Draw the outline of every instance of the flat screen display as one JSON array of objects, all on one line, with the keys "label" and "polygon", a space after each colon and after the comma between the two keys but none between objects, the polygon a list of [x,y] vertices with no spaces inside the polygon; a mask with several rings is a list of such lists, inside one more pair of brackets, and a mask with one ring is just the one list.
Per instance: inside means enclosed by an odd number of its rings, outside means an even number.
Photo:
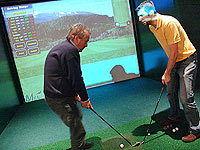
[{"label": "flat screen display", "polygon": [[140,76],[138,62],[132,17],[128,0],[62,0],[58,1],[53,1],[24,4],[1,7],[14,59],[24,97],[26,103],[44,98],[43,89],[44,75],[44,65],[47,54],[54,46],[65,40],[67,32],[72,25],[78,23],[84,24],[90,29],[91,35],[88,45],[80,54],[81,58],[81,68],[83,75],[84,81],[87,87],[92,87],[109,83],[117,82],[138,77]]}]

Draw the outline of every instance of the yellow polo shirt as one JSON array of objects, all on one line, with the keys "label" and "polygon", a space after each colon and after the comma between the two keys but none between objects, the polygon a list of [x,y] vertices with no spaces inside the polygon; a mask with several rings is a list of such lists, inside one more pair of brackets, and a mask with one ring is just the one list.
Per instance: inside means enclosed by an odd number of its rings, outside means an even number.
[{"label": "yellow polo shirt", "polygon": [[169,45],[173,44],[178,43],[178,56],[176,62],[181,61],[187,58],[196,51],[195,47],[193,45],[190,41],[186,33],[181,25],[178,20],[171,16],[157,14],[157,27],[155,28],[151,25],[149,26],[150,30],[155,36],[158,41],[161,45],[162,47],[165,51],[168,57],[170,56],[170,50]]}]

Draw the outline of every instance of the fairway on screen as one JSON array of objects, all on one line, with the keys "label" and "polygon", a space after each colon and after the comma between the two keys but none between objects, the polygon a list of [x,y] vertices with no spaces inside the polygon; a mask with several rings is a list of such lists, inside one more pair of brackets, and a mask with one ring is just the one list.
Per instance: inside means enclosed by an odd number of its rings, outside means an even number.
[{"label": "fairway on screen", "polygon": [[129,4],[128,0],[63,0],[61,1],[53,1],[29,4],[23,4],[19,5],[2,7],[2,10],[13,55],[23,93],[25,102],[29,102],[45,98],[43,92],[44,72],[44,65],[47,54],[54,46],[65,40],[67,32],[72,25],[78,23],[84,24],[90,29],[91,35],[88,45],[80,54],[81,58],[81,68],[83,75],[84,81],[87,87],[91,87],[104,84],[121,81],[134,78],[139,77],[139,71],[134,34]]}]

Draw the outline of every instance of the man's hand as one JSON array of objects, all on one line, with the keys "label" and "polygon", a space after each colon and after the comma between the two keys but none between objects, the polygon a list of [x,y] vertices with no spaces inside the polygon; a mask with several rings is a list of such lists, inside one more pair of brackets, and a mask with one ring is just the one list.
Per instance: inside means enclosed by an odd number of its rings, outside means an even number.
[{"label": "man's hand", "polygon": [[79,95],[78,94],[75,98],[77,101],[81,103],[81,99]]},{"label": "man's hand", "polygon": [[81,106],[87,108],[88,109],[89,108],[93,109],[92,104],[91,106],[90,100],[89,100],[85,102],[81,102]]},{"label": "man's hand", "polygon": [[162,84],[164,85],[168,85],[168,83],[170,80],[170,74],[166,73],[164,73],[162,77]]}]

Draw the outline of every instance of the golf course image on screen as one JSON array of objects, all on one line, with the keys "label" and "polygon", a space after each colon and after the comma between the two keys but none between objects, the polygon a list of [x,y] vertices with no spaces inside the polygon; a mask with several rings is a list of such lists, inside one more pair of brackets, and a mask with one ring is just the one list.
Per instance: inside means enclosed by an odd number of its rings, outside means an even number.
[{"label": "golf course image on screen", "polygon": [[88,46],[80,53],[81,59],[81,67],[85,83],[87,87],[91,87],[95,86],[139,77],[139,70],[133,26],[132,17],[128,0],[88,0],[84,1],[80,0],[62,0],[58,1],[53,1],[24,4],[2,7],[2,10],[13,56],[20,82],[25,101],[26,103],[44,98],[43,90],[44,66],[45,60],[48,53],[54,46],[65,40],[67,32],[73,24],[80,23],[85,24],[90,30],[91,34]]}]

